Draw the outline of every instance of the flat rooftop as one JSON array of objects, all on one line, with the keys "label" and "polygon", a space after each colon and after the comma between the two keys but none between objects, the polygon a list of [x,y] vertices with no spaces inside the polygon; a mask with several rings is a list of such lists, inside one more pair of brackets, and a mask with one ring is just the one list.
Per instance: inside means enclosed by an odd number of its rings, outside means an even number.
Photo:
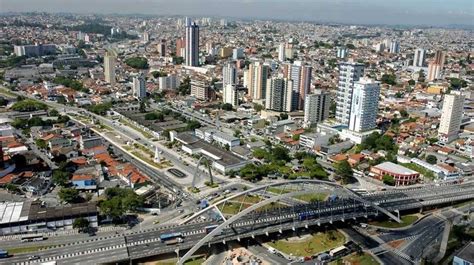
[{"label": "flat rooftop", "polygon": [[4,224],[8,223],[25,221],[28,220],[28,216],[30,205],[30,203],[26,202],[3,202],[5,203],[0,203],[0,224]]},{"label": "flat rooftop", "polygon": [[219,158],[217,162],[222,164],[226,166],[230,166],[239,164],[244,162],[246,161],[233,154],[229,151],[221,149],[213,145],[202,140],[198,141],[193,143],[185,146],[191,149],[201,149]]},{"label": "flat rooftop", "polygon": [[469,262],[474,263],[474,242],[471,242],[468,244],[459,251],[455,256]]}]

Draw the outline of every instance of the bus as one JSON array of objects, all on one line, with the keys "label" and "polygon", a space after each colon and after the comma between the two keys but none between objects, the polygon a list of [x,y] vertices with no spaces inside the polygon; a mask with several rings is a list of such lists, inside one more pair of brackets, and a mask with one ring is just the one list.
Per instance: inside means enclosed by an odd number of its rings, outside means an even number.
[{"label": "bus", "polygon": [[45,237],[41,234],[37,234],[39,235],[26,235],[21,237],[21,242],[28,242],[41,241],[45,240]]},{"label": "bus", "polygon": [[0,250],[0,258],[8,258],[8,251],[1,249]]},{"label": "bus", "polygon": [[334,249],[332,249],[329,253],[330,256],[333,257],[338,256],[336,255],[343,253],[347,248],[345,246],[342,246],[338,247]]},{"label": "bus", "polygon": [[160,235],[160,238],[161,242],[166,242],[167,240],[171,240],[177,238],[183,238],[182,233],[167,233],[169,234],[164,234]]},{"label": "bus", "polygon": [[217,225],[208,225],[210,226],[206,226],[205,229],[206,234],[208,234],[213,230],[219,226]]}]

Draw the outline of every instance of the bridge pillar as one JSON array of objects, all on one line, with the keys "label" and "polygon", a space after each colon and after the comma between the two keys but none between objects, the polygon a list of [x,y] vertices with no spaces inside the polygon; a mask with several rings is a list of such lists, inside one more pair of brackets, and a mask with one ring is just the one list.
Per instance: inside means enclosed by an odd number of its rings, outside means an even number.
[{"label": "bridge pillar", "polygon": [[278,230],[281,235],[282,233],[282,229],[281,228]]},{"label": "bridge pillar", "polygon": [[296,231],[296,229],[293,225],[292,230],[295,231]]},{"label": "bridge pillar", "polygon": [[254,240],[255,236],[253,233],[251,236]]},{"label": "bridge pillar", "polygon": [[265,232],[266,236],[270,236],[269,235],[268,231]]},{"label": "bridge pillar", "polygon": [[321,224],[318,220],[317,225],[320,226],[321,226]]},{"label": "bridge pillar", "polygon": [[224,246],[226,243],[225,238],[223,241]]},{"label": "bridge pillar", "polygon": [[307,230],[308,228],[308,224],[305,224],[304,228],[305,227]]},{"label": "bridge pillar", "polygon": [[395,211],[397,214],[398,219],[400,219],[400,211],[399,210],[395,210]]},{"label": "bridge pillar", "polygon": [[241,241],[240,237],[237,237],[237,241],[241,242],[239,241]]},{"label": "bridge pillar", "polygon": [[343,218],[341,218],[341,221],[344,222],[346,220]]},{"label": "bridge pillar", "polygon": [[331,224],[333,224],[333,220],[332,219],[328,222]]}]

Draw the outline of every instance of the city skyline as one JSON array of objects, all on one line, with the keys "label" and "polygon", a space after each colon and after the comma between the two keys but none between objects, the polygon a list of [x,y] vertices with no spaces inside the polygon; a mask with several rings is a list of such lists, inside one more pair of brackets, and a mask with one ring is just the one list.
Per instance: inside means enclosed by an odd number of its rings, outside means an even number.
[{"label": "city skyline", "polygon": [[[74,0],[68,1],[68,5],[64,6],[62,0],[46,0],[41,2],[26,0],[3,0],[0,5],[2,12],[29,12],[36,11],[56,13],[60,12],[110,14],[177,15],[190,16],[210,16],[229,17],[237,19],[273,19],[293,21],[307,21],[325,23],[360,24],[391,25],[465,26],[474,27],[474,4],[467,0],[443,1],[442,0],[432,1],[425,0],[388,2],[380,3],[374,0],[367,1],[349,0],[330,1],[326,0],[311,1],[305,0],[290,1],[286,0],[231,0],[224,3],[214,0],[195,1],[181,0],[171,2],[160,0],[141,0],[139,5],[124,0],[112,1],[108,0],[94,1],[87,0],[81,1]],[[90,10],[90,6],[94,6],[94,10]],[[348,12],[352,16],[346,16]]]}]

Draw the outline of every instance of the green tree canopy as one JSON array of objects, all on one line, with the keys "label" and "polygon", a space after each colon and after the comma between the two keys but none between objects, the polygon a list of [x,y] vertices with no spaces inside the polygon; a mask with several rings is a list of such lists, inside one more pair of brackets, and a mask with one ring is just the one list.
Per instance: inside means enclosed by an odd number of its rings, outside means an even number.
[{"label": "green tree canopy", "polygon": [[433,155],[429,154],[431,155],[427,155],[425,160],[429,163],[433,165],[437,163],[437,157]]},{"label": "green tree canopy", "polygon": [[337,162],[334,167],[335,169],[335,173],[339,176],[340,176],[343,183],[348,183],[353,174],[352,168],[347,160],[344,160]]},{"label": "green tree canopy", "polygon": [[133,57],[125,60],[125,63],[129,66],[136,69],[146,69],[149,67],[147,59],[143,57]]},{"label": "green tree canopy", "polygon": [[69,203],[73,203],[78,202],[79,198],[80,200],[79,191],[73,188],[61,188],[59,192],[58,191],[58,195],[61,201]]}]

